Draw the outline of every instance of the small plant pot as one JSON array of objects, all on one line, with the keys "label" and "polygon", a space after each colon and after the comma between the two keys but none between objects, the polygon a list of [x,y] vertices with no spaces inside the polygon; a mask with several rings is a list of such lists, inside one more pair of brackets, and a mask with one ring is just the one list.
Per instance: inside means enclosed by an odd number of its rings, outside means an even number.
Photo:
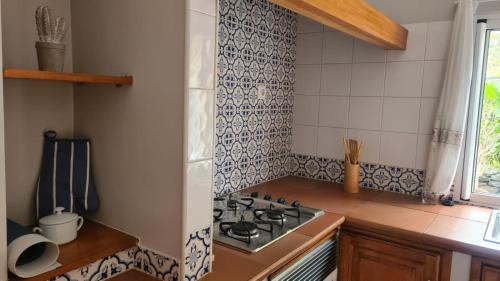
[{"label": "small plant pot", "polygon": [[64,67],[65,49],[65,45],[57,43],[41,42],[36,42],[36,46],[38,62],[39,70],[44,71],[51,71],[62,72]]},{"label": "small plant pot", "polygon": [[348,161],[345,161],[344,178],[344,191],[348,193],[358,193],[359,191],[360,164],[352,164]]}]

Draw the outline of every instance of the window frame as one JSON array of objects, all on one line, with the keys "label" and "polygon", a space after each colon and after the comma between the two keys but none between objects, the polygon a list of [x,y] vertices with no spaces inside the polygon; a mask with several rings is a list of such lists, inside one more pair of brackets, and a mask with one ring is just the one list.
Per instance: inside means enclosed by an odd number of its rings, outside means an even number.
[{"label": "window frame", "polygon": [[491,207],[500,207],[500,196],[488,195],[472,192],[476,176],[477,150],[479,139],[479,134],[482,108],[488,56],[489,40],[489,35],[491,30],[500,30],[500,20],[478,20],[475,32],[476,32],[473,77],[471,87],[470,97],[466,127],[466,133],[465,142],[462,150],[461,159],[462,165],[459,165],[455,182],[455,187],[461,192],[455,192],[455,200],[465,201]]}]

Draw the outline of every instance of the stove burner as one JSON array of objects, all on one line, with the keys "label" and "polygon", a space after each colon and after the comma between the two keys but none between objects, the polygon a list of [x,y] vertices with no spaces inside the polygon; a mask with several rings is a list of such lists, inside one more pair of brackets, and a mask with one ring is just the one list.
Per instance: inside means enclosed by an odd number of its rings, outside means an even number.
[{"label": "stove burner", "polygon": [[213,213],[214,221],[217,222],[221,220],[224,213],[224,211],[223,210],[218,208],[214,208]]},{"label": "stove burner", "polygon": [[226,199],[222,197],[217,197],[219,198],[215,198],[214,201],[223,201]]},{"label": "stove burner", "polygon": [[239,221],[234,224],[230,227],[230,231],[235,235],[243,237],[253,237],[259,234],[258,228],[257,224],[251,222],[245,221]]},{"label": "stove burner", "polygon": [[254,203],[254,199],[252,198],[245,197],[236,199],[233,199],[231,195],[230,197],[225,204],[227,204],[227,208],[231,210],[236,210],[240,209],[240,205],[245,206],[247,209],[252,207]]},{"label": "stove burner", "polygon": [[238,202],[238,201],[233,199],[229,199],[228,201],[227,199],[227,207],[232,210],[236,210],[239,209]]},{"label": "stove burner", "polygon": [[279,220],[283,219],[285,212],[285,210],[281,209],[271,209],[266,211],[266,214],[269,219],[275,220]]},{"label": "stove burner", "polygon": [[255,209],[254,211],[254,215],[256,219],[264,221],[270,221],[274,222],[279,223],[280,226],[284,226],[285,221],[286,219],[285,214],[286,216],[285,209],[277,208],[272,204],[270,204],[268,209]]},{"label": "stove burner", "polygon": [[283,227],[285,223],[287,217],[300,218],[300,210],[298,207],[281,209],[282,208],[277,208],[272,204],[270,204],[268,209],[254,209],[254,215],[256,219],[266,221],[271,221],[277,223]]},{"label": "stove burner", "polygon": [[[261,230],[273,233],[273,224],[269,222],[257,220],[253,222],[246,221],[242,214],[240,221],[236,222],[220,222],[219,227],[220,231],[225,235],[231,238],[250,244],[253,238],[257,238],[259,235]],[[268,225],[269,229],[259,227],[259,225]]]}]

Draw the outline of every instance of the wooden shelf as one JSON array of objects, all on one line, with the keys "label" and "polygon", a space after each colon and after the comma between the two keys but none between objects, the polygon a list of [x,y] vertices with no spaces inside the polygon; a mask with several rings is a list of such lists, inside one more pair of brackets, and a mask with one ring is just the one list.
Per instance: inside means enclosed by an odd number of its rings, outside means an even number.
[{"label": "wooden shelf", "polygon": [[71,73],[57,72],[43,71],[23,69],[4,69],[4,78],[15,79],[40,80],[51,81],[57,81],[73,83],[80,84],[113,84],[118,86],[127,85],[133,85],[133,76],[113,76],[97,75],[89,74]]},{"label": "wooden shelf", "polygon": [[363,0],[269,0],[273,3],[316,21],[374,45],[387,49],[402,50],[406,49],[408,31],[403,27],[389,18],[372,6]]},{"label": "wooden shelf", "polygon": [[90,220],[86,219],[82,228],[78,233],[77,239],[67,244],[60,246],[60,253],[58,261],[62,266],[43,274],[27,279],[23,279],[13,276],[8,280],[13,281],[23,280],[26,281],[45,281],[81,267],[116,253],[133,247],[137,245],[138,239],[114,229]]}]

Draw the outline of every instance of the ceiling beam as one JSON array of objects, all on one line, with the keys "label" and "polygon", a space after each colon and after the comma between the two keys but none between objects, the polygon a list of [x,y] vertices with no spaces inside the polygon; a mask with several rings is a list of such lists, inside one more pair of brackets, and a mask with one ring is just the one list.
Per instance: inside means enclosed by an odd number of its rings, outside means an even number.
[{"label": "ceiling beam", "polygon": [[382,48],[386,49],[405,50],[406,46],[408,31],[403,27],[389,18],[369,4],[362,0],[269,0],[271,2],[335,29]]}]

